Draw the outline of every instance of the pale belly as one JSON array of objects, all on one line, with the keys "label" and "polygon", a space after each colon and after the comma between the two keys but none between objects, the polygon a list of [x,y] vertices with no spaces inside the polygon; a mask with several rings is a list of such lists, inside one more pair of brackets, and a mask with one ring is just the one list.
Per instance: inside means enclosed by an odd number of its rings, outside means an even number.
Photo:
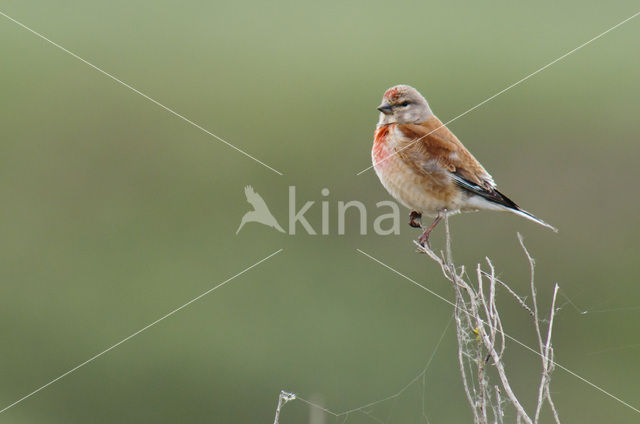
[{"label": "pale belly", "polygon": [[407,165],[399,155],[393,154],[395,150],[386,143],[375,142],[372,152],[372,157],[375,171],[384,187],[395,199],[408,208],[429,216],[435,216],[440,212],[446,210],[452,213],[467,209],[466,205],[468,196],[456,187],[449,177],[443,172],[436,172],[424,174],[416,172],[411,166]]}]

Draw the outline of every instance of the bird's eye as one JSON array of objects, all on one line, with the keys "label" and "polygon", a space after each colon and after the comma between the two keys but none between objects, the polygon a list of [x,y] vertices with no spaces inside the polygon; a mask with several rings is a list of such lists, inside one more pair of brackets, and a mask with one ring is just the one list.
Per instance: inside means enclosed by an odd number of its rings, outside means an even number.
[{"label": "bird's eye", "polygon": [[401,103],[401,106],[405,107],[409,105],[409,102],[407,101],[405,101]]}]

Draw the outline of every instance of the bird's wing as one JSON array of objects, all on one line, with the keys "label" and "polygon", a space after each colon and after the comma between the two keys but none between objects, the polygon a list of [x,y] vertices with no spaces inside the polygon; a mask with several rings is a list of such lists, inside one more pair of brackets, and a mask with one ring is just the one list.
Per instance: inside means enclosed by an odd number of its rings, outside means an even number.
[{"label": "bird's wing", "polygon": [[405,159],[411,162],[416,166],[421,167],[426,171],[435,166],[439,167],[453,175],[485,189],[490,190],[496,187],[492,177],[467,149],[461,143],[454,134],[450,131],[434,116],[421,124],[403,124],[398,126],[405,136],[407,145]]},{"label": "bird's wing", "polygon": [[447,173],[456,185],[465,190],[481,197],[493,203],[501,205],[515,213],[549,228],[557,233],[557,229],[522,209],[515,203],[496,189],[496,185],[491,176],[484,168],[462,144],[453,133],[446,128],[437,118],[432,117],[421,124],[402,124],[398,126],[405,138],[398,148],[399,156],[417,172],[428,174],[434,172]]},{"label": "bird's wing", "polygon": [[433,172],[434,168],[448,173],[456,185],[465,190],[511,209],[520,209],[515,203],[497,190],[493,178],[448,128],[444,126],[437,118],[433,117],[421,124],[404,124],[399,126],[408,141],[405,155],[399,154],[415,168],[425,172]]}]

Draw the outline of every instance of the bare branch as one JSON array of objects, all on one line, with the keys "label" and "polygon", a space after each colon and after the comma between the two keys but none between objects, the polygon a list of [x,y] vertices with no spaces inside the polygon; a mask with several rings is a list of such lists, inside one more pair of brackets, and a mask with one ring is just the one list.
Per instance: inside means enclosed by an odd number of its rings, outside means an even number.
[{"label": "bare branch", "polygon": [[532,297],[533,308],[534,316],[534,322],[539,346],[539,350],[542,355],[543,353],[543,342],[540,328],[539,324],[540,320],[539,316],[536,296],[535,281],[535,262],[526,248],[524,244],[523,238],[521,234],[517,233],[518,240],[526,256],[529,263],[530,271],[530,289]]},{"label": "bare branch", "polygon": [[[425,254],[439,265],[445,279],[452,283],[455,295],[455,302],[443,299],[454,306],[454,316],[458,346],[457,357],[465,396],[472,411],[475,424],[504,423],[507,408],[514,410],[516,423],[539,424],[541,412],[546,402],[549,406],[556,424],[560,424],[559,416],[551,396],[550,381],[554,366],[553,356],[552,333],[559,287],[555,284],[545,337],[543,338],[535,285],[535,262],[524,244],[522,236],[518,233],[518,240],[528,260],[530,275],[531,306],[505,282],[497,278],[495,269],[490,259],[486,258],[488,270],[483,270],[481,264],[476,265],[475,282],[465,271],[464,266],[456,266],[454,262],[448,216],[445,214],[445,250],[437,254],[429,248],[416,244],[418,251]],[[540,355],[542,366],[535,409],[531,416],[525,409],[513,389],[506,370],[504,359],[507,337]],[[498,284],[533,318],[539,350],[533,350],[505,333],[498,303]],[[381,400],[341,413],[336,413],[298,397],[302,401],[338,418],[344,417],[343,424],[353,412],[360,412],[372,419],[381,422],[379,418],[372,415],[366,408],[378,403],[392,399],[396,400],[407,388],[421,377],[423,381],[422,392],[423,399],[422,416],[428,422],[424,407],[424,376],[426,369],[397,393]],[[279,397],[274,424],[278,424],[281,409],[288,401],[296,399],[296,395],[282,391]]]},{"label": "bare branch", "polygon": [[[533,318],[534,313],[531,309],[526,303],[522,297],[521,297],[514,291],[505,283],[493,275],[490,275],[484,271],[481,271],[483,275],[494,279],[499,284],[518,302],[523,309],[525,309]],[[493,266],[489,260],[489,258],[486,258],[489,263],[490,268],[493,269]]]},{"label": "bare branch", "polygon": [[558,414],[550,395],[549,385],[550,383],[550,374],[553,368],[553,353],[551,345],[551,340],[554,316],[555,316],[555,306],[559,285],[555,284],[550,313],[546,340],[542,352],[542,365],[543,369],[539,386],[538,394],[538,398],[535,416],[535,423],[539,423],[539,417],[545,398],[549,404],[556,423],[560,423]]},{"label": "bare branch", "polygon": [[[546,340],[542,338],[541,321],[538,310],[535,281],[535,262],[525,246],[521,235],[518,233],[518,240],[528,260],[530,275],[531,307],[505,282],[498,279],[492,261],[487,257],[488,272],[482,270],[481,263],[476,266],[475,284],[464,272],[464,267],[457,267],[453,261],[452,242],[448,220],[445,215],[445,250],[438,255],[429,248],[417,245],[419,251],[425,253],[433,260],[440,265],[443,276],[452,283],[455,293],[455,316],[458,346],[458,359],[465,395],[473,413],[475,424],[503,423],[505,415],[504,407],[509,404],[516,412],[516,423],[538,424],[543,403],[549,404],[556,423],[560,422],[549,389],[550,375],[553,370],[553,351],[551,339],[555,305],[558,289],[557,284],[554,290]],[[533,319],[537,337],[539,354],[542,359],[541,377],[538,389],[538,399],[533,417],[528,414],[513,390],[506,371],[503,356],[506,346],[506,338],[498,306],[496,288],[499,284]],[[492,385],[487,365],[491,365],[499,381],[499,385]],[[467,362],[476,366],[466,367]]]},{"label": "bare branch", "polygon": [[292,400],[296,399],[296,395],[292,393],[287,392],[283,390],[280,393],[277,406],[274,420],[274,424],[279,424],[279,420],[281,409],[286,403]]}]

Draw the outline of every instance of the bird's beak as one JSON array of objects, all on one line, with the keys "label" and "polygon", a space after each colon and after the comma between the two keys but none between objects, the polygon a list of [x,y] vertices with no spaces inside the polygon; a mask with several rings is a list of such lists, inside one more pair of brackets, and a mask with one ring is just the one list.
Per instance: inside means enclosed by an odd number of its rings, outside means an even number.
[{"label": "bird's beak", "polygon": [[378,110],[386,115],[390,115],[392,112],[392,107],[386,102],[384,102],[378,106],[377,109]]}]

